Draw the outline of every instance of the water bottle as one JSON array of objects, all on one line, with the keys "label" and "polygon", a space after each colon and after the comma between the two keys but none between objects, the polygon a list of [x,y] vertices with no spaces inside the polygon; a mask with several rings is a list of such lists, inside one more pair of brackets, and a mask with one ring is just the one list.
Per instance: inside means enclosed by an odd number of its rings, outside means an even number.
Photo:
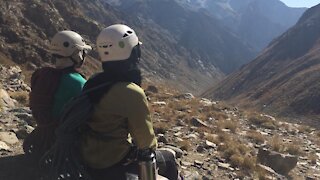
[{"label": "water bottle", "polygon": [[156,180],[156,157],[155,153],[151,150],[141,150],[138,157],[139,159],[139,180]]}]

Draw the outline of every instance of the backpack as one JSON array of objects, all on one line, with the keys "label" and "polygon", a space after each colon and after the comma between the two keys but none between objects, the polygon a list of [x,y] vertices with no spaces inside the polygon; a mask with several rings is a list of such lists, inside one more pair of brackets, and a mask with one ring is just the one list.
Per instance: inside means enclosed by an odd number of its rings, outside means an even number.
[{"label": "backpack", "polygon": [[54,130],[57,124],[57,120],[54,119],[52,115],[52,109],[54,102],[54,97],[55,93],[59,86],[62,75],[68,71],[65,70],[57,69],[50,67],[45,67],[37,70],[32,74],[31,81],[31,91],[29,95],[29,103],[32,114],[37,124],[37,126],[33,132],[27,136],[23,143],[23,147],[25,154],[37,159],[45,153],[50,147],[53,143],[54,139]]},{"label": "backpack", "polygon": [[50,126],[54,123],[51,111],[54,103],[54,97],[55,93],[59,86],[61,78],[65,71],[63,70],[57,69],[50,67],[45,67],[35,71],[32,75],[31,80],[31,91],[29,95],[29,100],[30,98],[29,104],[32,111],[32,115],[33,115],[37,123],[37,125],[41,127]]},{"label": "backpack", "polygon": [[80,138],[82,134],[88,130],[86,123],[93,113],[95,103],[90,98],[92,94],[102,93],[106,93],[110,89],[114,83],[112,82],[105,83],[84,91],[78,96],[74,97],[72,100],[67,103],[62,113],[59,126],[56,131],[56,140],[54,144],[50,150],[41,158],[40,163],[40,168],[45,172],[45,176],[41,178],[48,180],[66,179],[75,180],[90,180],[91,178],[87,173],[83,162],[80,153]]}]

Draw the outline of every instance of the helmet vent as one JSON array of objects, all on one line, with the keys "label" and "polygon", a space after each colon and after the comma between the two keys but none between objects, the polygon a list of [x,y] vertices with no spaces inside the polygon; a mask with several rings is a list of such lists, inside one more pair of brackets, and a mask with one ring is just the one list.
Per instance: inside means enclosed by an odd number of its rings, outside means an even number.
[{"label": "helmet vent", "polygon": [[134,32],[130,31],[127,31],[123,36],[123,38],[128,36]]},{"label": "helmet vent", "polygon": [[112,44],[108,45],[98,46],[104,48],[112,47]]},{"label": "helmet vent", "polygon": [[109,55],[109,52],[107,51],[104,52],[105,55]]},{"label": "helmet vent", "polygon": [[69,42],[64,42],[63,45],[65,47],[69,47]]}]

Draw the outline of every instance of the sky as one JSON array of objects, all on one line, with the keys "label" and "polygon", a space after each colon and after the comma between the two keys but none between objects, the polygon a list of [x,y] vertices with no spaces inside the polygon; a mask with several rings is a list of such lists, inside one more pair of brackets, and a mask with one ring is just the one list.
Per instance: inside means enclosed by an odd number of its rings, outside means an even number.
[{"label": "sky", "polygon": [[283,2],[288,6],[291,7],[308,7],[308,8],[318,4],[320,3],[320,0],[280,0]]}]

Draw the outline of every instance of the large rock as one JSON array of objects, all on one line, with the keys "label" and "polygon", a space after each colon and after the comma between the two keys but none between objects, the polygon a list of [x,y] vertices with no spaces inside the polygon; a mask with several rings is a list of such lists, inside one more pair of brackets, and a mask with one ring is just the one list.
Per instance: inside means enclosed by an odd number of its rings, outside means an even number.
[{"label": "large rock", "polygon": [[298,161],[298,157],[296,156],[291,155],[287,154],[282,154],[274,151],[268,150],[264,148],[260,148],[258,152],[257,159],[258,162],[271,168],[278,173],[283,175],[287,175],[292,169],[296,167]]},{"label": "large rock", "polygon": [[190,100],[195,98],[193,94],[189,93],[184,93],[186,94],[183,94],[176,96],[176,98],[181,99],[185,99]]},{"label": "large rock", "polygon": [[14,144],[19,142],[19,141],[15,133],[11,132],[0,132],[0,141],[2,141],[8,144]]},{"label": "large rock", "polygon": [[197,118],[193,118],[191,119],[191,123],[193,126],[200,127],[209,127],[206,123],[201,120]]},{"label": "large rock", "polygon": [[0,152],[2,150],[9,151],[10,149],[10,148],[5,142],[1,141],[0,142]]},{"label": "large rock", "polygon": [[5,108],[13,108],[15,105],[15,100],[12,99],[4,89],[0,89],[0,109]]}]

